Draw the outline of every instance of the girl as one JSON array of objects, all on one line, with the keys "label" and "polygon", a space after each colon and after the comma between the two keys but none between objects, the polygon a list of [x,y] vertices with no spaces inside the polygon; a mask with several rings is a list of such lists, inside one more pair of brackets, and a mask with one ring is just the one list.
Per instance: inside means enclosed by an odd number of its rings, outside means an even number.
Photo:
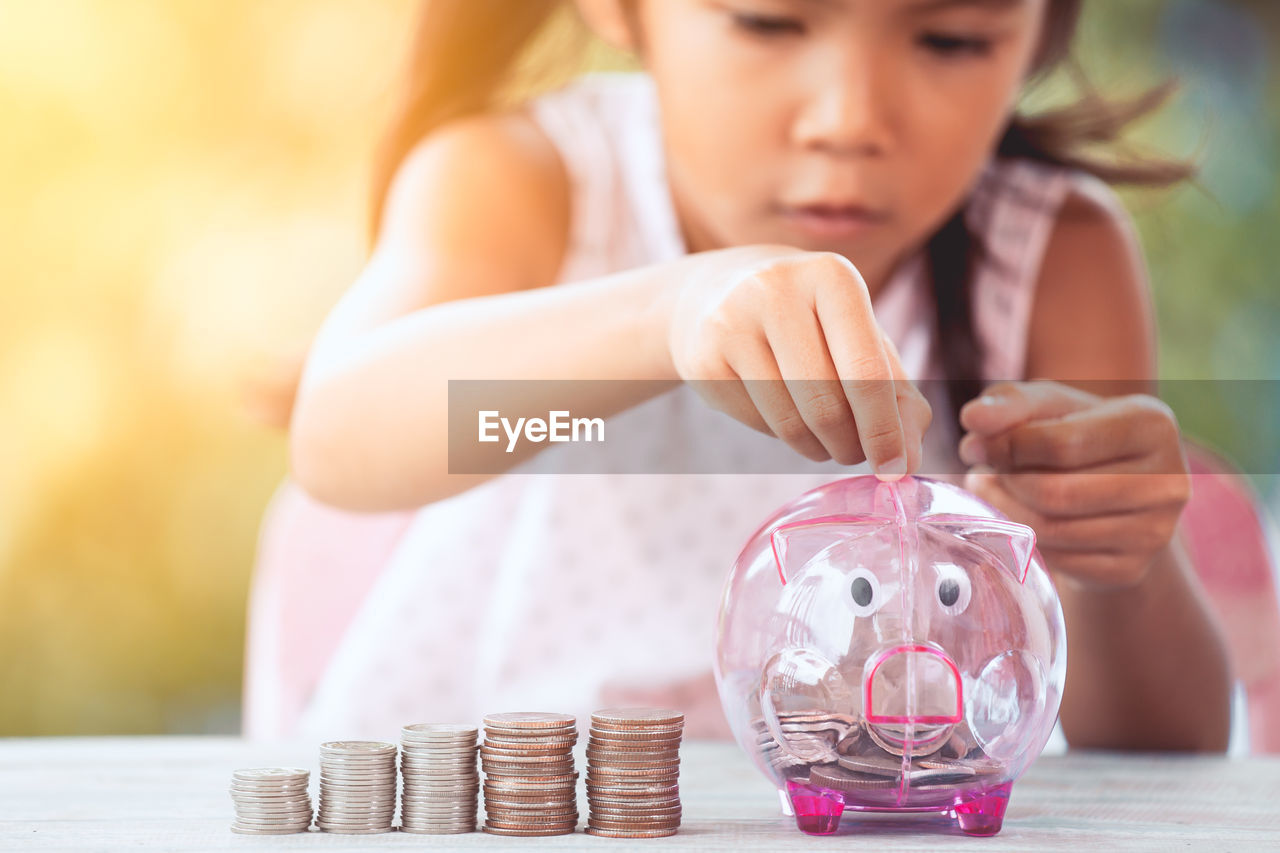
[{"label": "girl", "polygon": [[[277,497],[264,534],[251,627],[246,728],[253,734],[384,735],[410,719],[474,719],[489,710],[542,706],[579,712],[622,701],[683,707],[694,735],[724,733],[710,670],[714,615],[725,570],[756,524],[781,503],[864,462],[881,478],[964,470],[963,485],[1033,529],[1062,595],[1071,646],[1062,724],[1070,744],[1095,747],[1222,749],[1227,739],[1229,683],[1222,645],[1174,534],[1189,485],[1176,422],[1153,396],[1154,334],[1144,272],[1126,215],[1097,178],[1164,184],[1183,174],[1176,164],[1097,163],[1078,153],[1155,104],[1159,93],[1122,109],[1090,94],[1075,108],[1031,119],[1014,111],[1024,86],[1066,58],[1080,0],[575,0],[572,8],[598,37],[640,58],[644,73],[592,74],[508,109],[499,105],[525,47],[563,3],[546,0],[432,0],[425,5],[407,101],[390,137],[375,207],[375,247],[365,270],[327,320],[309,355],[294,410],[290,443],[295,482]],[[508,409],[605,411],[657,436],[669,456],[731,416],[735,446],[751,460],[782,452],[802,462],[787,476],[560,476],[555,450],[496,478],[448,473],[448,379],[653,380],[648,382],[508,383]],[[945,379],[948,395],[929,401],[907,380]]]}]

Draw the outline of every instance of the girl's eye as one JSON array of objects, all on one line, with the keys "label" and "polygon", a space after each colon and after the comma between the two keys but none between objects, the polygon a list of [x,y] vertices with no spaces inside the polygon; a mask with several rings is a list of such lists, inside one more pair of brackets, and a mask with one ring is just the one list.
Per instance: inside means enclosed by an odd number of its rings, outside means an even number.
[{"label": "girl's eye", "polygon": [[733,13],[732,17],[734,25],[744,31],[755,35],[768,36],[776,36],[792,34],[803,34],[804,30],[803,23],[797,19],[791,18],[759,15],[746,13]]},{"label": "girl's eye", "polygon": [[970,578],[964,570],[952,564],[940,564],[938,568],[938,575],[935,585],[935,595],[943,611],[951,615],[958,615],[964,612],[970,601],[972,592]]},{"label": "girl's eye", "polygon": [[923,48],[944,58],[961,58],[969,56],[985,56],[989,54],[992,46],[992,41],[986,38],[973,36],[965,36],[936,32],[928,32],[919,36],[918,43]]}]

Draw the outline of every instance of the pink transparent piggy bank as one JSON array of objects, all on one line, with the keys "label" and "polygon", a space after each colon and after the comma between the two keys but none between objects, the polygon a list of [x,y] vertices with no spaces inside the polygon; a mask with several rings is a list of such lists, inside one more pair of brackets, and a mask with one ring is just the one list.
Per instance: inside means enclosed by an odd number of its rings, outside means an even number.
[{"label": "pink transparent piggy bank", "polygon": [[1010,521],[970,493],[942,482],[913,478],[890,484],[863,477],[834,482],[805,494],[775,513],[746,544],[727,581],[719,615],[715,676],[728,721],[739,743],[780,790],[785,809],[807,834],[834,834],[844,812],[932,812],[967,834],[990,835],[1000,831],[1012,783],[1040,753],[1056,721],[1065,673],[1065,637],[1060,602],[1037,553],[1032,529]]}]

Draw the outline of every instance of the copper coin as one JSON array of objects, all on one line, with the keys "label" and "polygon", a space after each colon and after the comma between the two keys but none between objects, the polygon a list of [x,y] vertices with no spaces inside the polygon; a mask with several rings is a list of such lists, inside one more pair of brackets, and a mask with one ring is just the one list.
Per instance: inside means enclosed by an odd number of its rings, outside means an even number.
[{"label": "copper coin", "polygon": [[616,796],[611,793],[596,793],[588,792],[588,800],[590,804],[631,808],[639,808],[651,806],[663,806],[680,804],[679,795]]},{"label": "copper coin", "polygon": [[627,796],[644,797],[667,795],[675,795],[678,791],[678,784],[637,784],[633,785],[611,784],[597,784],[588,779],[586,787],[589,796],[594,794],[621,797]]},{"label": "copper coin", "polygon": [[626,832],[653,830],[668,830],[680,827],[680,821],[616,822],[604,822],[589,820],[587,826],[594,829],[600,829],[616,831],[628,831]]},{"label": "copper coin", "polygon": [[682,737],[684,732],[684,724],[660,725],[650,725],[646,726],[612,723],[593,720],[587,727],[587,732],[619,737],[629,734],[634,734],[641,737],[652,737],[656,738],[673,737]]},{"label": "copper coin", "polygon": [[492,746],[487,743],[479,748],[479,753],[482,757],[531,756],[562,756],[572,752],[572,746],[546,745],[500,746]]},{"label": "copper coin", "polygon": [[[570,819],[569,814],[576,813],[576,809],[571,805],[567,805],[562,810],[565,814],[553,815],[547,815],[536,813],[532,814],[505,812],[499,808],[497,815],[489,815],[490,822],[517,822],[529,824],[561,823]],[[509,817],[502,817],[503,813]]]},{"label": "copper coin", "polygon": [[573,833],[576,829],[576,822],[573,826],[544,830],[509,829],[490,826],[486,824],[481,827],[484,832],[496,835],[519,837],[533,837],[568,834]]},{"label": "copper coin", "polygon": [[481,752],[481,765],[488,764],[522,764],[529,765],[562,763],[573,760],[573,753],[559,752],[548,754],[525,754],[513,753],[499,755]]},{"label": "copper coin", "polygon": [[524,777],[508,778],[504,777],[488,778],[483,783],[485,790],[504,790],[515,791],[519,790],[532,791],[544,791],[575,787],[575,782],[579,775],[575,773],[564,776],[535,779]]},{"label": "copper coin", "polygon": [[678,753],[646,753],[626,754],[610,753],[594,750],[586,752],[586,758],[591,762],[596,764],[628,766],[638,765],[677,764],[681,761]]},{"label": "copper coin", "polygon": [[605,775],[615,778],[627,775],[664,775],[678,772],[681,766],[679,760],[659,760],[647,761],[619,762],[590,758],[586,762],[587,773],[598,770]]},{"label": "copper coin", "polygon": [[678,750],[682,742],[681,738],[643,739],[617,739],[592,735],[587,738],[587,748],[600,748],[621,751],[670,750]]},{"label": "copper coin", "polygon": [[653,830],[615,830],[601,829],[589,826],[583,831],[587,834],[603,837],[620,838],[652,838],[672,836],[678,833],[676,828]]},{"label": "copper coin", "polygon": [[683,734],[680,730],[666,731],[657,733],[641,730],[602,730],[592,726],[588,733],[589,738],[594,738],[598,740],[639,741],[666,740],[679,740]]},{"label": "copper coin", "polygon": [[588,812],[592,818],[609,819],[633,819],[648,818],[660,820],[678,817],[682,814],[682,810],[679,806],[660,809],[630,810],[612,809],[593,805]]},{"label": "copper coin", "polygon": [[593,723],[620,725],[651,726],[670,726],[684,723],[684,712],[662,708],[644,707],[627,708],[623,707],[610,707],[593,712],[591,718]]},{"label": "copper coin", "polygon": [[856,773],[836,766],[815,766],[810,769],[809,783],[811,784],[848,792],[873,789],[890,789],[898,786],[896,778],[878,775]]},{"label": "copper coin", "polygon": [[619,831],[656,830],[675,829],[681,824],[678,820],[670,821],[612,821],[589,819],[588,824],[589,828]]},{"label": "copper coin", "polygon": [[483,719],[484,726],[527,728],[548,728],[565,727],[576,724],[576,717],[571,714],[539,712],[511,712],[486,715]]}]

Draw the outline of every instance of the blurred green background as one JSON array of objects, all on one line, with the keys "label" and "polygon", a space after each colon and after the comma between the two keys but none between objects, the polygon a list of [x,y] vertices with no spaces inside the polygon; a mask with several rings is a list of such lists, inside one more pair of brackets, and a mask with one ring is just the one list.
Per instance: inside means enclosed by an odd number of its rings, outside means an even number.
[{"label": "blurred green background", "polygon": [[[370,162],[415,20],[413,0],[51,0],[0,5],[0,259],[0,735],[236,731],[238,727],[245,603],[259,517],[286,466],[283,435],[258,423],[246,384],[306,341],[363,261]],[[1259,0],[1092,0],[1079,46],[1086,65],[1107,92],[1130,95],[1172,73],[1185,85],[1174,106],[1136,129],[1135,140],[1165,153],[1203,158],[1203,187],[1126,196],[1140,225],[1151,267],[1161,329],[1161,375],[1174,379],[1280,379],[1280,194],[1277,190],[1280,114],[1275,55],[1280,41],[1280,3]],[[1234,456],[1274,501],[1280,448],[1275,395],[1230,395],[1231,405],[1204,405],[1207,383],[1169,383],[1167,394],[1188,432]]]}]

